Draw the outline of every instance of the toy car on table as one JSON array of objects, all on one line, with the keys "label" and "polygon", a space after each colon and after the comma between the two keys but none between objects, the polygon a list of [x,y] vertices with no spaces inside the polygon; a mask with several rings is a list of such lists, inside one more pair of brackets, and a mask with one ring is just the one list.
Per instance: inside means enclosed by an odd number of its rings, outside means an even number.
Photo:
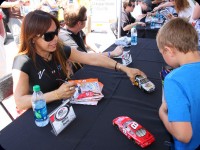
[{"label": "toy car on table", "polygon": [[117,127],[128,139],[132,140],[141,147],[144,148],[152,144],[155,140],[154,136],[148,131],[139,124],[131,119],[130,117],[126,116],[122,116],[115,118],[113,121],[113,125]]},{"label": "toy car on table", "polygon": [[154,91],[155,91],[155,86],[150,80],[145,77],[138,75],[135,77],[135,81],[133,83],[134,85],[139,87],[141,89],[148,93],[150,93]]}]

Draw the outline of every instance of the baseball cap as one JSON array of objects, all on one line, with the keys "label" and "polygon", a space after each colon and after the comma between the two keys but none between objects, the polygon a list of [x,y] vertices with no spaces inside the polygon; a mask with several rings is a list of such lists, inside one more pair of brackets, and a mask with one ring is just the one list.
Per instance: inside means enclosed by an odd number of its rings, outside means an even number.
[{"label": "baseball cap", "polygon": [[147,7],[148,5],[147,11],[151,11],[152,9],[152,4],[151,0],[142,0],[142,2],[147,4]]}]

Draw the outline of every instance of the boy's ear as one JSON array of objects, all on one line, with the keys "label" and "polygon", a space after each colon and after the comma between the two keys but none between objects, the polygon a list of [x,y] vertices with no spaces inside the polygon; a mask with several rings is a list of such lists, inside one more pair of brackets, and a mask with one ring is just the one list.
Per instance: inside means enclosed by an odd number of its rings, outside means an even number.
[{"label": "boy's ear", "polygon": [[166,46],[164,47],[165,53],[166,53],[171,56],[174,56],[175,52],[173,48],[168,46]]}]

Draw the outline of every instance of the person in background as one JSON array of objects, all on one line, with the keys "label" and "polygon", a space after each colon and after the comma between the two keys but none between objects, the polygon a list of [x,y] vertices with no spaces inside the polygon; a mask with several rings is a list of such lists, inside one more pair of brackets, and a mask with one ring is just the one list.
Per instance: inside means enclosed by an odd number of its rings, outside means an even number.
[{"label": "person in background", "polygon": [[178,17],[185,18],[189,21],[192,16],[192,15],[194,8],[195,4],[193,0],[181,0],[183,1],[178,0],[174,0],[174,4],[176,11],[178,15]]},{"label": "person in background", "polygon": [[122,6],[123,4],[123,7],[121,17],[121,36],[128,36],[126,35],[130,34],[131,27],[132,29],[135,26],[140,25],[145,26],[145,23],[141,22],[136,22],[135,18],[132,17],[131,12],[134,10],[135,6],[135,0],[124,0]]},{"label": "person in background", "polygon": [[59,42],[58,34],[60,27],[59,21],[52,15],[46,12],[40,10],[36,10],[27,14],[23,20],[21,30],[21,34],[20,38],[21,42],[19,50],[19,54],[15,58],[13,64],[12,77],[13,75],[13,93],[17,108],[21,110],[27,109],[32,107],[31,103],[32,87],[36,84],[40,85],[41,89],[44,94],[45,99],[47,103],[59,100],[64,99],[70,98],[74,93],[76,84],[74,82],[64,83],[60,80],[66,80],[70,79],[72,73],[70,63],[72,61],[80,63],[85,64],[104,67],[112,69],[126,73],[130,80],[134,82],[136,75],[141,75],[146,76],[143,72],[137,69],[127,67],[101,54],[93,53],[88,53],[82,52],[74,48],[68,46],[64,46],[60,40]]},{"label": "person in background", "polygon": [[152,10],[155,12],[156,12],[156,11],[170,7],[174,7],[174,0],[168,0],[170,1],[165,1],[161,3],[156,7]]},{"label": "person in background", "polygon": [[5,50],[4,45],[5,31],[3,21],[3,15],[1,11],[0,12],[0,78],[2,78],[5,74],[6,76],[6,54]]},{"label": "person in background", "polygon": [[132,13],[131,11],[131,15],[138,21],[140,21],[145,22],[141,20],[143,19],[141,18],[145,18],[146,14],[152,10],[151,6],[152,8],[152,5],[151,0],[138,0],[134,3],[136,4],[134,9]]},{"label": "person in background", "polygon": [[152,4],[155,5],[159,5],[161,3],[165,2],[165,0],[152,0]]},{"label": "person in background", "polygon": [[200,0],[196,0],[195,6],[194,9],[192,16],[192,19],[195,20],[199,19],[200,17]]},{"label": "person in background", "polygon": [[[81,30],[86,26],[87,16],[87,11],[86,7],[82,6],[81,6],[77,8],[68,8],[65,12],[64,18],[66,26],[60,28],[59,37],[63,42],[65,46],[66,45],[77,49],[84,52],[89,52],[93,51],[96,52],[96,46],[92,45],[91,47],[89,46],[88,45],[86,41],[86,36],[84,32]],[[122,46],[117,46],[113,51],[107,52],[103,52],[102,54],[109,57],[115,57],[120,55],[123,53],[123,49]],[[81,64],[73,63],[73,71],[75,72],[82,68],[83,64]]]},{"label": "person in background", "polygon": [[200,46],[200,0],[196,0],[196,1],[193,13],[191,18],[189,22],[193,25],[196,30],[198,34],[199,39],[198,42],[198,46]]},{"label": "person in background", "polygon": [[[87,16],[87,11],[86,7],[82,6],[81,6],[76,9],[67,9],[64,16],[65,22],[66,25],[63,28],[62,26],[59,33],[59,37],[63,42],[64,44],[77,49],[84,52],[87,52],[92,50],[95,51],[95,50],[90,47],[87,43],[86,40],[86,36],[84,32],[81,30],[86,26]],[[103,52],[102,54],[109,57],[115,57],[120,55],[123,53],[123,49],[120,45],[113,50],[114,51],[108,52]]]},{"label": "person in background", "polygon": [[[171,2],[166,2],[166,4],[170,5],[174,5],[174,7],[178,16],[176,17],[186,18],[189,22],[190,20],[191,19],[195,4],[193,0],[181,0],[183,1],[178,0],[174,0]],[[168,18],[171,19],[175,17],[173,14],[174,13],[172,13],[168,15]],[[163,8],[163,6],[161,7],[157,6],[160,8],[158,9]],[[156,10],[154,7],[154,11]]]},{"label": "person in background", "polygon": [[200,55],[197,48],[198,38],[197,33],[191,24],[185,20],[181,18],[176,18],[171,20],[162,27],[159,31],[156,38],[157,43],[159,50],[163,57],[166,63],[170,66],[174,68],[164,79],[164,100],[161,105],[159,111],[159,115],[166,128],[173,137],[174,141],[174,146],[175,150],[195,150],[200,147],[200,127],[199,129],[200,121],[200,91],[199,93],[200,86],[200,82],[199,78],[200,74]]},{"label": "person in background", "polygon": [[58,18],[58,6],[56,2],[56,0],[41,0],[39,9],[49,13],[53,15],[57,18]]},{"label": "person in background", "polygon": [[18,47],[20,42],[19,40],[21,25],[23,16],[21,14],[20,10],[21,2],[18,0],[8,0],[4,1],[1,5],[1,8],[8,8],[9,10],[9,19],[8,26],[13,36],[15,42]]}]

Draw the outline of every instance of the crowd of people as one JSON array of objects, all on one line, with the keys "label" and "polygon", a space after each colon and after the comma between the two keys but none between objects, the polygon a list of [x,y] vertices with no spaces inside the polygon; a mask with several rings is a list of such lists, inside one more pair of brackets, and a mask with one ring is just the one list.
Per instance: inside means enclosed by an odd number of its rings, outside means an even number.
[{"label": "crowd of people", "polygon": [[[1,8],[9,8],[9,20],[8,25],[11,31],[15,41],[20,51],[14,60],[12,73],[14,86],[13,90],[17,108],[21,110],[31,108],[32,85],[39,84],[44,94],[45,99],[48,103],[59,100],[69,98],[74,94],[76,84],[72,82],[68,83],[59,82],[62,80],[69,80],[72,74],[82,67],[83,64],[105,67],[111,69],[124,72],[133,83],[136,75],[146,76],[145,73],[138,69],[125,66],[110,58],[123,54],[123,48],[120,46],[116,47],[113,51],[101,53],[88,53],[89,49],[93,49],[87,46],[86,36],[82,30],[85,27],[87,19],[87,9],[83,6],[71,9],[65,9],[63,16],[65,23],[61,25],[58,19],[58,12],[59,8],[63,8],[60,0],[58,4],[55,0],[30,1],[30,3],[35,3],[34,8],[28,7],[28,12],[23,15],[21,13],[21,6],[29,6],[26,0],[22,1],[14,0],[10,0],[2,3]],[[200,1],[195,2],[192,0],[182,0],[156,1],[152,2],[147,0],[124,0],[122,5],[121,24],[121,36],[126,36],[133,26],[140,25],[145,26],[141,19],[147,15],[147,12],[155,12],[164,9],[168,9],[172,12],[169,16],[170,20],[162,26],[157,35],[156,39],[159,50],[165,61],[169,66],[173,67],[173,71],[164,79],[164,100],[161,105],[158,113],[162,121],[166,128],[173,137],[174,141],[174,148],[178,150],[192,150],[199,149],[200,144],[199,140],[200,136],[199,120],[200,114],[200,95],[198,90],[200,87],[200,82],[198,78],[200,75],[200,54],[198,50],[198,35],[192,23],[197,23],[200,16]],[[135,6],[140,8],[140,12],[135,19],[133,14]],[[2,39],[4,32],[0,31],[0,41],[2,46]],[[2,22],[0,15],[0,26]]]},{"label": "crowd of people", "polygon": [[130,32],[130,31],[133,26],[140,25],[145,26],[145,19],[147,15],[155,16],[158,11],[158,14],[161,10],[166,9],[171,13],[168,15],[168,19],[171,19],[177,17],[187,19],[190,23],[195,22],[199,19],[199,12],[198,14],[199,7],[198,2],[196,2],[192,0],[182,0],[184,1],[177,0],[161,1],[157,0],[153,1],[149,0],[124,0],[122,5],[123,5],[121,16],[121,36],[125,36],[131,33]]}]

